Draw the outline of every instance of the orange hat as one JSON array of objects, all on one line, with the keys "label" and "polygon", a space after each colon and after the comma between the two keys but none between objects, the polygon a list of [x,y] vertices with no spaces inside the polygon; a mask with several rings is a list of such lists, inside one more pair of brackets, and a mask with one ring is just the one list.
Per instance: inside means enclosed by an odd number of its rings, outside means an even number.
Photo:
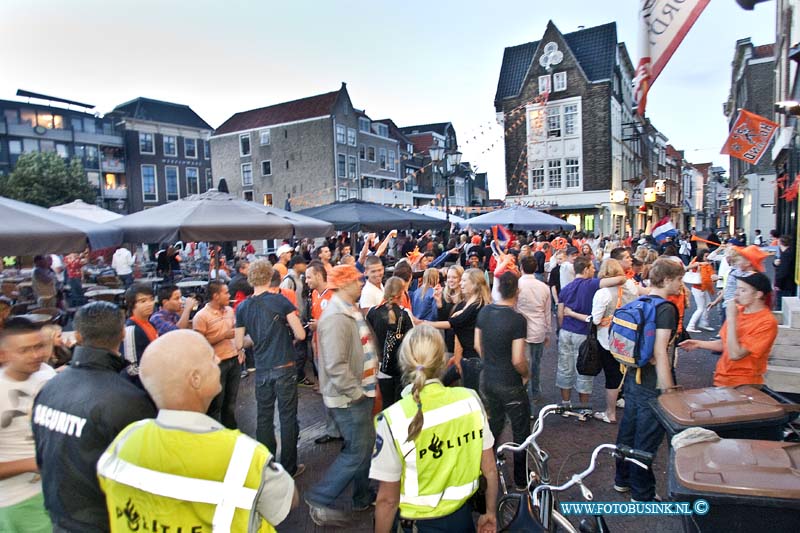
[{"label": "orange hat", "polygon": [[471,243],[476,245],[481,243],[481,237],[478,235],[473,235],[471,239]]},{"label": "orange hat", "polygon": [[760,272],[764,272],[765,268],[762,263],[763,261],[769,254],[756,245],[749,245],[751,246],[743,247],[735,246],[734,249],[742,256],[752,264],[754,268]]},{"label": "orange hat", "polygon": [[352,282],[359,281],[362,277],[362,275],[357,268],[351,265],[339,265],[334,267],[328,275],[327,282],[328,280],[328,287],[335,289],[339,289]]}]

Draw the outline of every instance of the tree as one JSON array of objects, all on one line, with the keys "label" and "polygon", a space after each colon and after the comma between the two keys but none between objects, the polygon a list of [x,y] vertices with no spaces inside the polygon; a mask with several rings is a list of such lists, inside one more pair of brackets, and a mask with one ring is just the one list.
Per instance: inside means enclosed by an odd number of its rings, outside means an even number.
[{"label": "tree", "polygon": [[0,177],[0,195],[17,200],[45,207],[58,205],[80,199],[88,203],[94,203],[96,195],[89,183],[80,160],[76,158],[67,163],[59,154],[34,152],[23,154],[18,160],[14,169],[8,176]]}]

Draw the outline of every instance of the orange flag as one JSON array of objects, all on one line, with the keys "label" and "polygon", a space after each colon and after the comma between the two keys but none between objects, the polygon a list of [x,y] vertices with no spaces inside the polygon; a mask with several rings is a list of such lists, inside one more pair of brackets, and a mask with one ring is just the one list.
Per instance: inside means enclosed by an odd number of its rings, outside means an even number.
[{"label": "orange flag", "polygon": [[757,114],[741,109],[727,140],[720,153],[729,155],[753,165],[757,164],[767,149],[771,140],[776,133],[779,125]]}]

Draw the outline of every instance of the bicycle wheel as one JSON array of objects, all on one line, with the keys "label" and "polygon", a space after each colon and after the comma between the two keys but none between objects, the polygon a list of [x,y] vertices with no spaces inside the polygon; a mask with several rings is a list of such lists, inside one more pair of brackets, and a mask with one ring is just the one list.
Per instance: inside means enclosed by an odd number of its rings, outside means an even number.
[{"label": "bicycle wheel", "polygon": [[504,494],[498,502],[497,519],[497,531],[499,532],[508,531],[508,527],[512,522],[519,511],[522,494]]},{"label": "bicycle wheel", "polygon": [[557,511],[553,510],[551,517],[552,518],[553,528],[553,532],[574,533],[579,533],[579,531],[567,518]]}]

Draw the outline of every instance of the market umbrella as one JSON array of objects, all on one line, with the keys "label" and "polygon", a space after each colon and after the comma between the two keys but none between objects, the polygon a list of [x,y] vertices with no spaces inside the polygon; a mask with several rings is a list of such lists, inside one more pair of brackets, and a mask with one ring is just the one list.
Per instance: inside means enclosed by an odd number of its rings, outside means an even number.
[{"label": "market umbrella", "polygon": [[[446,220],[446,214],[445,212],[429,206],[423,206],[417,208],[411,209],[410,212],[423,215],[442,220]],[[456,215],[450,214],[449,218],[450,222],[458,224],[465,221],[465,219]]]},{"label": "market umbrella", "polygon": [[69,253],[83,250],[88,246],[93,249],[98,249],[116,246],[122,243],[122,231],[117,228],[100,224],[49,210],[45,208],[3,197],[0,197],[0,256],[11,255],[33,255],[51,253]]},{"label": "market umbrella", "polygon": [[79,199],[69,203],[48,208],[51,211],[65,214],[100,224],[121,218],[123,215],[102,208],[93,204],[89,204]]},{"label": "market umbrella", "polygon": [[575,226],[561,219],[525,206],[517,205],[497,210],[467,220],[458,225],[463,228],[467,227],[477,230],[491,229],[495,225],[502,225],[513,231],[552,230],[574,230]]},{"label": "market umbrella", "polygon": [[255,239],[279,239],[293,237],[320,237],[333,233],[334,229],[330,223],[254,202],[241,200],[234,196],[212,189],[204,193],[195,195],[126,216],[108,224],[123,229],[125,242],[138,243],[174,242],[180,240],[185,242],[204,241],[212,242]]},{"label": "market umbrella", "polygon": [[437,229],[441,230],[447,227],[446,221],[407,211],[388,207],[378,204],[355,199],[351,199],[306,209],[297,212],[304,215],[328,221],[339,231],[386,231],[394,229],[415,229],[420,230]]}]

